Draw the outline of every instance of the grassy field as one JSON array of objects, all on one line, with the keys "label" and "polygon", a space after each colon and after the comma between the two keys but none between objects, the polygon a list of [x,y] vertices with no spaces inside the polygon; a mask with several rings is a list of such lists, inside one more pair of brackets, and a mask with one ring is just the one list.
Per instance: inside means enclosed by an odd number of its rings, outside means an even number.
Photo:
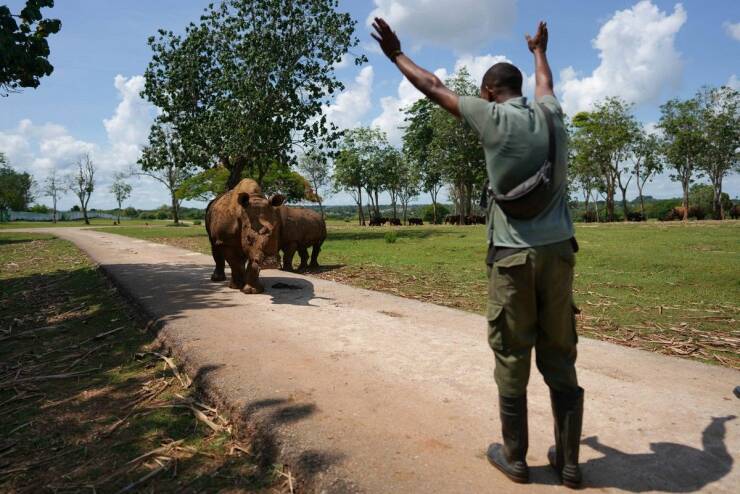
[{"label": "grassy field", "polygon": [[[582,335],[665,353],[717,363],[740,369],[740,304],[740,221],[706,222],[586,225],[577,226],[577,237],[581,246],[577,259],[575,290],[577,303],[582,309],[578,328]],[[320,258],[323,269],[311,275],[480,313],[485,310],[487,278],[483,260],[485,255],[484,230],[482,226],[451,227],[445,226],[364,228],[341,222],[329,223],[329,236]],[[107,231],[179,246],[209,254],[211,250],[203,227],[176,228],[120,226]],[[389,244],[384,237],[391,229],[397,232],[397,241]]]},{"label": "grassy field", "polygon": [[248,440],[200,397],[197,375],[192,381],[167,362],[153,342],[154,336],[136,316],[137,311],[128,305],[82,253],[69,243],[47,235],[0,233],[0,443],[0,492],[216,492],[282,492],[285,471],[274,463],[259,461],[259,451],[250,450]]}]

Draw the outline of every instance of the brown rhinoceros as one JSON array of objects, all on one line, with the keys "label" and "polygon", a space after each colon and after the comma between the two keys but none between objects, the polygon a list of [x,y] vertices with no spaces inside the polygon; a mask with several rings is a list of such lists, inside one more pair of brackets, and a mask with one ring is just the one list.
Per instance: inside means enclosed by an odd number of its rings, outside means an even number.
[{"label": "brown rhinoceros", "polygon": [[310,209],[296,208],[285,206],[278,207],[281,223],[280,248],[283,254],[283,270],[292,272],[292,259],[297,249],[301,260],[298,270],[303,272],[308,266],[308,248],[312,247],[310,267],[318,267],[317,259],[323,243],[327,235],[326,224],[321,215]]},{"label": "brown rhinoceros", "polygon": [[264,288],[258,281],[260,267],[266,256],[273,256],[277,254],[281,223],[277,208],[285,201],[282,195],[274,195],[268,199],[262,192],[260,187],[254,180],[244,179],[232,189],[220,195],[208,204],[206,211],[206,226],[216,267],[211,278],[214,281],[225,281],[225,262],[228,262],[231,269],[231,281],[229,286],[248,294],[264,292]]}]

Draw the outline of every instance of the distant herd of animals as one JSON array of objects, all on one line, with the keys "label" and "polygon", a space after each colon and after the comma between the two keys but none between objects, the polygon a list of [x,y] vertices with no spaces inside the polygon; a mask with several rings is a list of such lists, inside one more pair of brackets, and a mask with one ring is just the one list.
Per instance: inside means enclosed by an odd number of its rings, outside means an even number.
[{"label": "distant herd of animals", "polygon": [[[391,226],[402,226],[402,222],[399,218],[377,217],[369,219],[368,226],[383,226],[387,224]],[[485,216],[477,215],[469,215],[463,217],[463,225],[471,225],[486,224]],[[455,225],[461,225],[461,219],[460,215],[455,215],[451,214],[444,217],[444,224]],[[425,222],[420,218],[408,218],[406,223],[410,226],[423,226]]]},{"label": "distant herd of animals", "polygon": [[[683,220],[684,216],[685,208],[681,206],[673,208],[657,220],[662,221],[676,221]],[[697,220],[704,220],[708,215],[703,209],[697,206],[689,206],[687,218],[694,218]],[[726,211],[726,215],[733,220],[740,219],[740,205],[735,204]],[[639,212],[627,212],[627,221],[636,222],[647,221],[647,218]],[[583,222],[596,222],[597,218],[594,211],[588,210],[583,215]]]},{"label": "distant herd of animals", "polygon": [[[293,271],[292,260],[297,251],[301,260],[298,271],[318,267],[318,256],[327,234],[325,222],[321,215],[309,209],[294,208],[284,205],[285,197],[279,194],[266,197],[256,181],[249,179],[244,179],[232,189],[218,196],[210,202],[206,210],[205,224],[216,266],[211,277],[212,281],[226,281],[225,263],[229,264],[231,271],[230,288],[238,289],[247,294],[263,293],[264,288],[259,279],[259,273],[266,260],[277,256],[280,250],[283,255],[282,270]],[[309,263],[308,248],[312,249]]]}]

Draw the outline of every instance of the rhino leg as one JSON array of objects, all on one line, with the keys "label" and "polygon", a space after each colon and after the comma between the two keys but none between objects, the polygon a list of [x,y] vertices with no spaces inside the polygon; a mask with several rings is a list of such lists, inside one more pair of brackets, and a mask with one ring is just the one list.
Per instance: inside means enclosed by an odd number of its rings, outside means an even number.
[{"label": "rhino leg", "polygon": [[318,256],[321,250],[321,244],[319,243],[313,246],[311,257],[311,261],[309,267],[312,268],[317,268],[319,267],[318,260]]},{"label": "rhino leg", "polygon": [[241,289],[245,284],[246,277],[245,268],[245,264],[246,260],[241,253],[233,252],[229,252],[226,259],[231,269],[231,280],[228,286],[233,289]]},{"label": "rhino leg", "polygon": [[293,257],[296,251],[297,244],[293,243],[286,246],[283,250],[283,264],[282,269],[285,271],[292,272],[293,270],[292,265]]},{"label": "rhino leg", "polygon": [[241,289],[242,292],[246,294],[258,294],[264,292],[264,287],[259,281],[259,275],[260,267],[255,263],[251,261],[247,263],[245,283]]},{"label": "rhino leg", "polygon": [[225,259],[223,254],[220,248],[212,244],[212,255],[214,259],[215,263],[215,268],[213,273],[210,279],[215,282],[226,281],[225,268]]},{"label": "rhino leg", "polygon": [[308,266],[309,255],[307,249],[304,245],[298,248],[299,255],[301,261],[297,271],[301,272],[305,271]]}]

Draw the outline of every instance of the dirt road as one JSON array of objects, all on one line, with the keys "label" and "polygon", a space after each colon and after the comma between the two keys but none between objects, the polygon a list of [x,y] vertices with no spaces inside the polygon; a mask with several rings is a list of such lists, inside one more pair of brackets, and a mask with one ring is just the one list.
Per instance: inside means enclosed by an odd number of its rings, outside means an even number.
[{"label": "dirt road", "polygon": [[[484,452],[489,442],[499,436],[492,355],[486,344],[484,317],[312,278],[264,270],[265,294],[248,296],[209,281],[213,261],[207,256],[167,246],[84,229],[60,228],[44,230],[74,242],[100,264],[122,289],[134,296],[143,309],[164,321],[160,336],[186,363],[195,378],[203,380],[211,393],[253,426],[266,461],[280,461],[309,481],[311,492],[429,493],[552,492],[560,489],[544,455],[552,440],[549,398],[544,384],[534,368],[530,388],[530,463],[533,485],[512,485],[486,462]],[[732,392],[740,382],[739,372],[581,338],[579,349],[579,376],[587,394],[582,454],[584,476],[593,491],[664,492],[737,492],[740,476],[736,463],[740,453],[740,401]]]}]

